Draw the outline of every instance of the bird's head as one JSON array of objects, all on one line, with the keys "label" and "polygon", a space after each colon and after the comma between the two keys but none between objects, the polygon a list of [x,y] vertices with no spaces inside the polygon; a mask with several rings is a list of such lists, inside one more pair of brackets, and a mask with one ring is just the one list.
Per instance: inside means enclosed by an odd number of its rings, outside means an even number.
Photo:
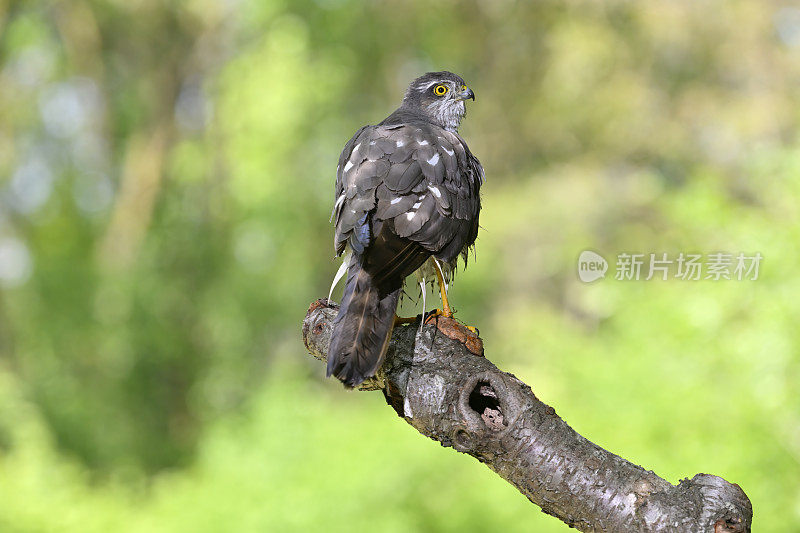
[{"label": "bird's head", "polygon": [[402,107],[414,112],[422,114],[435,123],[447,130],[455,132],[466,113],[465,99],[475,99],[473,91],[467,87],[463,79],[459,76],[447,71],[427,73],[413,81],[407,90],[403,100]]}]

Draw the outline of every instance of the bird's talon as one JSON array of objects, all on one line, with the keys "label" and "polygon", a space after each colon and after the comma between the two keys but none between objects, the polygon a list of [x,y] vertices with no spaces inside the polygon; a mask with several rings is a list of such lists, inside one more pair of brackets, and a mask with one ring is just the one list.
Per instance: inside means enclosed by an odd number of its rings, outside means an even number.
[{"label": "bird's talon", "polygon": [[424,314],[425,318],[424,323],[433,323],[437,319],[441,317],[444,318],[453,318],[452,313],[448,314],[446,312],[439,309],[434,309]]},{"label": "bird's talon", "polygon": [[425,315],[424,323],[434,325],[438,331],[446,336],[463,344],[472,353],[476,355],[483,355],[483,343],[479,336],[479,329],[472,326],[467,326],[460,323],[453,317],[447,317],[441,310],[435,309]]}]

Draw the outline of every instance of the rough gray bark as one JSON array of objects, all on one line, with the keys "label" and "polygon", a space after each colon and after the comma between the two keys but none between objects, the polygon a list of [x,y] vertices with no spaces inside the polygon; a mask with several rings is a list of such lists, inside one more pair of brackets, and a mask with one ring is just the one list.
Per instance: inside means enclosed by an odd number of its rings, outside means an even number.
[{"label": "rough gray bark", "polygon": [[[421,434],[478,459],[510,483],[545,512],[582,531],[750,532],[752,517],[751,503],[740,487],[714,475],[700,474],[673,485],[649,471],[599,447],[577,433],[558,417],[554,409],[539,401],[528,386],[511,374],[499,371],[488,359],[472,354],[462,343],[444,336],[434,326],[426,325],[420,331],[418,323],[395,328],[385,363],[377,375],[358,388],[365,390],[382,390],[389,405]],[[325,360],[337,306],[320,299],[311,306],[303,324],[304,341],[310,353],[318,359]]]}]

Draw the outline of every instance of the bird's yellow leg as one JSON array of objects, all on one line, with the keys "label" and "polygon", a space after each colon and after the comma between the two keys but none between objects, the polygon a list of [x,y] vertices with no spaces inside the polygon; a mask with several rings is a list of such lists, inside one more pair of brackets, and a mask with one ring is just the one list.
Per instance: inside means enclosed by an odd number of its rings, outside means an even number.
[{"label": "bird's yellow leg", "polygon": [[442,311],[442,315],[448,318],[453,318],[453,313],[449,304],[445,282],[441,271],[437,262],[436,267],[436,273],[439,286],[443,310]]},{"label": "bird's yellow leg", "polygon": [[431,316],[442,316],[448,318],[453,318],[453,313],[450,307],[447,295],[447,287],[440,267],[438,262],[434,257],[434,265],[442,303],[442,310],[436,309],[429,314]]},{"label": "bird's yellow leg", "polygon": [[[434,264],[442,302],[442,309],[441,311],[437,309],[432,312],[430,316],[442,316],[446,318],[453,318],[454,314],[449,304],[447,293],[447,285],[445,281],[438,261],[434,257]],[[462,325],[477,336],[479,334],[478,329],[472,326]]]}]

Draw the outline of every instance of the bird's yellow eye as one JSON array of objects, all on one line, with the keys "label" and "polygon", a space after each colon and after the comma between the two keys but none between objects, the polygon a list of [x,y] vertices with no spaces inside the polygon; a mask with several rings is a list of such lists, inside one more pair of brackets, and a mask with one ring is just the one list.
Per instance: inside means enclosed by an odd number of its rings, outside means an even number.
[{"label": "bird's yellow eye", "polygon": [[433,91],[435,95],[440,96],[442,96],[446,94],[448,90],[448,86],[441,84],[435,86]]}]

